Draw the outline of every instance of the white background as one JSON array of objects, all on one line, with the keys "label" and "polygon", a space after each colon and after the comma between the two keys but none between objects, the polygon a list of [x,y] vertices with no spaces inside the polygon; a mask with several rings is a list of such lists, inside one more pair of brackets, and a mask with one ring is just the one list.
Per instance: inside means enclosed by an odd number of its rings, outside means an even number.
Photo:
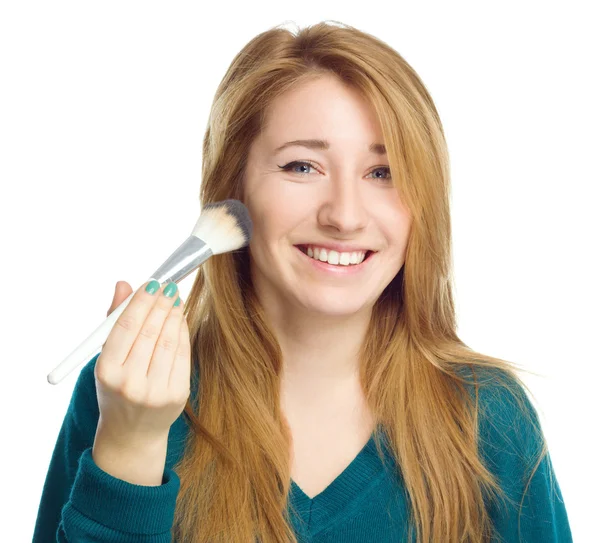
[{"label": "white background", "polygon": [[[302,26],[333,18],[378,36],[402,54],[424,80],[440,112],[450,146],[454,253],[460,337],[474,349],[519,363],[542,377],[524,377],[534,393],[576,542],[597,541],[599,472],[597,468],[598,388],[598,276],[599,38],[591,2],[393,2],[374,3],[318,2],[287,3],[113,2],[3,2],[0,12],[0,156],[3,308],[1,354],[3,373],[1,400],[3,541],[30,541],[40,496],[52,452],[80,367],[56,387],[47,383],[46,375],[105,318],[117,280],[127,280],[135,290],[189,234],[198,216],[202,140],[214,92],[235,54],[255,35],[279,23]],[[195,273],[179,285],[185,300]]]}]

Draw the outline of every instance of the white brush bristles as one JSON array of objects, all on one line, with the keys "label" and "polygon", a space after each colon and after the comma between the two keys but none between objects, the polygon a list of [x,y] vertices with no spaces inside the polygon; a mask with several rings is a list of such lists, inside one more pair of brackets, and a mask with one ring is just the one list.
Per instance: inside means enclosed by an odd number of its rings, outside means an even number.
[{"label": "white brush bristles", "polygon": [[205,206],[193,229],[192,234],[206,243],[210,247],[212,254],[219,254],[235,250],[248,245],[251,236],[252,224],[246,207],[239,201],[230,199]]}]

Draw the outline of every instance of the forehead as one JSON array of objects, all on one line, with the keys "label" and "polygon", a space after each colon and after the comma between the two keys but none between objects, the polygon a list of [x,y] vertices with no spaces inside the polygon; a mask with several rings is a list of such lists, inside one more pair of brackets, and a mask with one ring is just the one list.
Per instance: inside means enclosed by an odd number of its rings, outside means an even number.
[{"label": "forehead", "polygon": [[338,143],[356,144],[378,154],[384,151],[381,132],[374,108],[354,89],[333,78],[322,78],[304,83],[288,91],[274,100],[266,110],[261,137],[270,152],[274,152],[289,141],[306,140],[309,148],[326,151]]}]

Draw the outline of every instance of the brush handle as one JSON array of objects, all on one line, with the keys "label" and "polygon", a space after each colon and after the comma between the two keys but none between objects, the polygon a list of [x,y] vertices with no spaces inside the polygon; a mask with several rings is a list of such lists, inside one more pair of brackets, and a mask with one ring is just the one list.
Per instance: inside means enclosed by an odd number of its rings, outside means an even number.
[{"label": "brush handle", "polygon": [[114,309],[104,321],[70,354],[46,377],[50,384],[57,384],[65,378],[68,374],[85,361],[90,360],[97,351],[103,346],[111,331],[116,321],[130,302],[135,293],[134,290],[118,307]]},{"label": "brush handle", "polygon": [[[191,234],[151,276],[149,280],[156,280],[162,285],[169,281],[178,283],[199,267],[202,263],[212,256],[212,250],[206,242]],[[88,338],[84,341],[47,376],[49,384],[57,384],[61,381],[72,371],[84,362],[90,360],[104,344],[117,319],[128,305],[135,291],[120,304],[97,328]]]}]

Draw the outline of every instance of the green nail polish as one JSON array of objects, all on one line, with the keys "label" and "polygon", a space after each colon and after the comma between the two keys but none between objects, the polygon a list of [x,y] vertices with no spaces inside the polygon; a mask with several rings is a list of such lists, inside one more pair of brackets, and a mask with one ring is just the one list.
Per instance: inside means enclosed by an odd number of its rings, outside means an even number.
[{"label": "green nail polish", "polygon": [[171,298],[173,297],[177,290],[177,284],[173,282],[171,282],[164,288],[163,293],[166,297]]},{"label": "green nail polish", "polygon": [[175,307],[179,306],[181,301],[179,296],[174,304]]},{"label": "green nail polish", "polygon": [[148,284],[145,289],[147,293],[153,294],[159,290],[160,288],[160,284],[157,280],[153,280],[148,283]]}]

